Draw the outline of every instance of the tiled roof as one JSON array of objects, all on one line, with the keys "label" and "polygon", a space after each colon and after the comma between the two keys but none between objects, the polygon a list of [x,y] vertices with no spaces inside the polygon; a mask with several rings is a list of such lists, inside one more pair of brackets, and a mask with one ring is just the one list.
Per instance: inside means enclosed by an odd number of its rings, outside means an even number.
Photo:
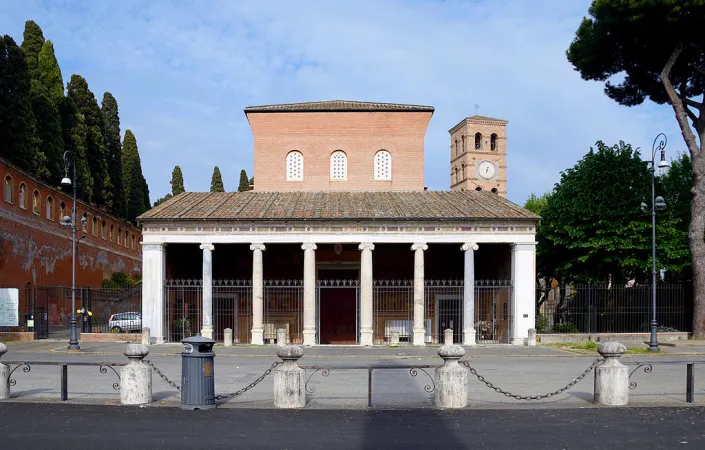
[{"label": "tiled roof", "polygon": [[426,221],[451,220],[539,220],[537,215],[493,193],[473,191],[384,191],[358,192],[278,192],[248,191],[228,193],[183,193],[146,212],[138,218],[141,222],[183,220],[249,220],[371,220],[375,219],[399,221],[409,220]]},{"label": "tiled roof", "polygon": [[249,106],[244,109],[245,113],[268,112],[315,112],[338,111],[420,111],[434,112],[434,108],[430,106],[372,102],[351,101],[341,100],[332,100],[328,101],[308,102],[300,103],[278,104],[258,106]]},{"label": "tiled roof", "polygon": [[505,120],[491,117],[479,115],[475,115],[467,117],[467,119],[472,120],[492,121],[501,122],[508,122]]}]

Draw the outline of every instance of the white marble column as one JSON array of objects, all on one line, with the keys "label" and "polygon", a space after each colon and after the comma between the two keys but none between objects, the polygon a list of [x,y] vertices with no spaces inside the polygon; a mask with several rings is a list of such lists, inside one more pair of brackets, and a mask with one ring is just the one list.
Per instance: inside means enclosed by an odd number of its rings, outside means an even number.
[{"label": "white marble column", "polygon": [[315,243],[305,243],[301,246],[304,251],[304,318],[303,345],[316,345],[316,297],[315,274],[315,251],[317,247]]},{"label": "white marble column", "polygon": [[203,249],[202,276],[202,325],[201,336],[206,338],[213,339],[213,335],[212,286],[212,253],[214,250],[214,245],[205,243],[200,245],[200,249]]},{"label": "white marble column", "polygon": [[411,250],[415,252],[414,257],[414,275],[413,298],[414,302],[413,321],[413,345],[425,345],[424,299],[424,252],[429,247],[424,243],[416,243],[412,245]]},{"label": "white marble column", "polygon": [[528,330],[535,327],[535,291],[536,269],[536,243],[522,244],[512,244],[511,270],[513,291],[512,312],[512,322],[510,333],[510,342],[515,345],[526,345],[528,338]]},{"label": "white marble column", "polygon": [[253,303],[253,317],[251,335],[251,343],[257,345],[264,345],[263,334],[263,312],[264,308],[263,299],[263,257],[262,253],[265,249],[265,245],[261,243],[254,243],[249,247],[253,252],[253,266],[252,281]]},{"label": "white marble column", "polygon": [[166,336],[164,327],[165,311],[164,283],[166,276],[166,244],[160,243],[150,243],[142,242],[142,249],[142,326],[150,328],[151,332],[151,343],[156,344],[163,344]]},{"label": "white marble column", "polygon": [[361,251],[360,301],[360,345],[373,345],[373,332],[372,328],[373,312],[373,269],[372,250],[374,250],[374,244],[370,243],[362,243],[358,246]]},{"label": "white marble column", "polygon": [[471,346],[476,344],[476,331],[474,327],[474,315],[475,301],[474,297],[475,287],[474,251],[478,249],[478,245],[469,241],[460,247],[465,252],[464,257],[464,281],[463,304],[463,345]]}]

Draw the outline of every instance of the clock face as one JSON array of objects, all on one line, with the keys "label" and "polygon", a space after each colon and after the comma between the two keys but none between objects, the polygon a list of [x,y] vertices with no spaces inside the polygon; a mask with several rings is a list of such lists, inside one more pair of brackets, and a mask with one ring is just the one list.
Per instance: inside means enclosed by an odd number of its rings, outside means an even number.
[{"label": "clock face", "polygon": [[491,179],[495,176],[496,172],[496,168],[493,162],[487,161],[481,161],[478,166],[478,175],[479,177],[487,180]]}]

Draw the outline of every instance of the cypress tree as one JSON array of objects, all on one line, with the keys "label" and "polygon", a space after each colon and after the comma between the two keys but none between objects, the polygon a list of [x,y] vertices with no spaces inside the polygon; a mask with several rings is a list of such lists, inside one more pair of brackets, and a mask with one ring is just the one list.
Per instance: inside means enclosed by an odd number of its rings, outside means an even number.
[{"label": "cypress tree", "polygon": [[[93,198],[93,183],[86,155],[86,138],[87,130],[83,118],[71,97],[64,97],[61,101],[59,106],[63,135],[64,149],[72,152],[76,166],[77,196],[87,202],[92,202]],[[73,177],[73,173],[71,171],[68,176]]]},{"label": "cypress tree", "polygon": [[113,194],[111,182],[109,177],[104,138],[104,125],[102,115],[94,94],[89,89],[86,80],[79,75],[73,74],[67,88],[68,95],[75,103],[84,120],[86,128],[86,156],[93,181],[93,202],[101,206],[112,207]]},{"label": "cypress tree", "polygon": [[104,126],[104,132],[105,150],[107,161],[107,168],[112,187],[113,200],[112,205],[112,212],[119,217],[126,217],[125,204],[125,196],[122,178],[122,148],[120,128],[120,121],[117,102],[111,93],[107,92],[104,94],[101,106],[101,110]]},{"label": "cypress tree", "polygon": [[211,182],[210,192],[225,192],[221,174],[218,166],[215,166],[214,169]]},{"label": "cypress tree", "polygon": [[160,198],[154,202],[154,207],[156,207],[162,203],[172,198],[173,197],[171,193],[169,193],[164,196],[165,197]]},{"label": "cypress tree", "polygon": [[146,210],[148,206],[144,201],[146,184],[142,175],[141,163],[135,136],[130,129],[126,130],[122,145],[122,159],[123,181],[125,196],[125,201],[127,212],[127,218],[132,221]]},{"label": "cypress tree", "polygon": [[40,72],[38,58],[40,52],[45,41],[41,28],[34,21],[30,20],[25,22],[25,27],[23,35],[23,41],[21,47],[25,54],[28,69],[28,73],[31,79],[39,80],[40,76]]},{"label": "cypress tree", "polygon": [[38,61],[40,73],[39,80],[47,90],[49,96],[57,107],[64,96],[64,90],[62,74],[55,55],[53,45],[51,41],[47,40],[42,46],[41,50],[38,56]]},{"label": "cypress tree", "polygon": [[179,166],[175,166],[172,173],[172,178],[170,183],[172,187],[172,195],[175,196],[181,193],[185,192],[183,177],[182,172]]},{"label": "cypress tree", "polygon": [[248,177],[246,172],[243,168],[240,173],[240,177],[238,189],[238,192],[242,192],[250,190],[250,185]]},{"label": "cypress tree", "polygon": [[149,210],[151,204],[148,184],[141,171],[141,164],[140,166],[140,173],[142,182],[143,202],[145,206],[145,208],[143,212]]},{"label": "cypress tree", "polygon": [[46,160],[45,165],[37,174],[40,178],[54,186],[58,186],[64,174],[63,152],[64,148],[63,136],[59,111],[57,107],[50,98],[47,90],[37,79],[31,79],[31,97],[33,114],[37,123],[36,129],[39,140],[39,151],[45,156]]},{"label": "cypress tree", "polygon": [[31,90],[26,61],[24,53],[10,36],[5,35],[0,40],[0,155],[24,170],[33,173],[42,160],[38,147],[38,139],[36,135],[36,121],[32,113]]}]

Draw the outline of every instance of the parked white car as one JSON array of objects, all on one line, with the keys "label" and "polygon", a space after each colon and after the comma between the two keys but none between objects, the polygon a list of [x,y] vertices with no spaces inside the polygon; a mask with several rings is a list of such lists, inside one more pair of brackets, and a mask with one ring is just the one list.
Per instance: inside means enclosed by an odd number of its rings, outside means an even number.
[{"label": "parked white car", "polygon": [[137,312],[126,312],[124,313],[114,314],[110,316],[108,325],[110,330],[115,332],[132,331],[139,331],[142,329],[141,318],[141,313]]}]

